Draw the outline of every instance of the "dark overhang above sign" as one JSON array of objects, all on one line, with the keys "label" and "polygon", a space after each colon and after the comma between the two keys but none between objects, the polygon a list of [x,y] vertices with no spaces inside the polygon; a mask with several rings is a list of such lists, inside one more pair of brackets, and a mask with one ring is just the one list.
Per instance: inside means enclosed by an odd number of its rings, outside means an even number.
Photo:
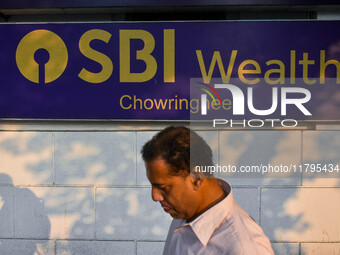
[{"label": "dark overhang above sign", "polygon": [[41,8],[41,9],[48,8],[81,8],[112,7],[148,7],[152,6],[156,7],[189,6],[288,6],[323,5],[340,5],[339,0],[323,0],[322,2],[315,0],[279,0],[275,1],[265,0],[183,0],[145,0],[141,1],[131,0],[123,0],[119,1],[113,0],[104,0],[100,1],[92,0],[85,0],[81,1],[75,0],[33,0],[29,1],[15,0],[2,0],[0,3],[0,9],[4,9]]}]

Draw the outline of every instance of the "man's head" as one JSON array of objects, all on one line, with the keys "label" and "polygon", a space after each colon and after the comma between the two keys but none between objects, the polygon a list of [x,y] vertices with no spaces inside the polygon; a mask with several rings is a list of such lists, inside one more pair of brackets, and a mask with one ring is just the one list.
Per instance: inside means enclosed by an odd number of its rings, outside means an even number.
[{"label": "man's head", "polygon": [[183,127],[168,127],[157,134],[142,147],[142,156],[145,162],[147,172],[147,176],[152,185],[152,197],[154,201],[160,202],[164,210],[169,213],[172,217],[189,220],[196,217],[205,205],[206,196],[203,184],[204,181],[202,177],[198,177],[190,174],[190,171],[196,166],[212,165],[212,152],[210,148],[203,139],[194,132],[187,128]]},{"label": "man's head", "polygon": [[[180,175],[185,176],[190,174],[190,170],[193,170],[197,166],[212,166],[212,151],[208,144],[195,132],[185,127],[176,127],[170,126],[158,133],[142,147],[142,156],[144,161],[147,162],[157,159],[163,159],[171,168],[171,175]],[[210,177],[209,173],[206,173],[206,177]]]}]

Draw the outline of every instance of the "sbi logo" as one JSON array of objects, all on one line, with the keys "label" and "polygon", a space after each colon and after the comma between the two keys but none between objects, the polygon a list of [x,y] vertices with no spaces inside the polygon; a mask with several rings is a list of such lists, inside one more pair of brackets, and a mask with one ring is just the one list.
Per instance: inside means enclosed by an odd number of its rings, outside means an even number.
[{"label": "sbi logo", "polygon": [[[20,42],[17,48],[16,55],[16,62],[19,70],[24,77],[35,83],[39,83],[39,71],[44,72],[44,81],[40,81],[40,83],[50,83],[60,77],[66,68],[68,60],[68,53],[66,45],[58,35],[48,30],[36,30],[27,34]],[[38,52],[48,54],[45,63],[38,63],[36,62]],[[42,49],[46,51],[45,53]]]},{"label": "sbi logo", "polygon": [[[39,29],[31,32],[24,36],[18,45],[16,53],[16,60],[17,66],[20,72],[25,78],[34,83],[41,84],[51,83],[60,77],[66,69],[68,63],[69,57],[67,48],[63,40],[55,33],[49,30]],[[120,82],[133,82],[138,83],[145,82],[151,79],[159,72],[157,59],[152,54],[154,50],[156,43],[154,36],[149,32],[145,30],[124,30],[119,30],[119,78]],[[110,78],[113,72],[113,64],[109,56],[92,48],[89,43],[94,40],[101,40],[107,44],[110,41],[112,34],[104,30],[98,29],[93,29],[85,32],[79,39],[79,49],[82,55],[101,65],[101,71],[97,72],[92,72],[84,67],[77,76],[88,83],[100,83],[104,82]],[[163,29],[163,55],[160,60],[163,60],[163,80],[166,84],[175,82],[175,29]],[[145,65],[145,69],[141,72],[136,73],[131,71],[131,66],[133,60],[143,61]],[[132,40],[142,40],[145,48],[137,50],[132,55],[130,45]],[[131,58],[135,55],[135,59]]]}]

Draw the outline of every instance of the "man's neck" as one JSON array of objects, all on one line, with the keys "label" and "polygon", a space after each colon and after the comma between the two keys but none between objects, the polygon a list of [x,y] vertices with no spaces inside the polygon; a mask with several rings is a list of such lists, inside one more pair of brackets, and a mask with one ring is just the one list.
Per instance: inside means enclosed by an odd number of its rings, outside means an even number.
[{"label": "man's neck", "polygon": [[191,218],[186,220],[187,223],[189,223],[211,208],[217,204],[225,198],[228,194],[225,193],[219,184],[217,180],[218,179],[212,178],[214,179],[205,179],[205,182],[200,191],[201,193],[202,191],[202,200],[200,208],[196,214],[192,217]]}]

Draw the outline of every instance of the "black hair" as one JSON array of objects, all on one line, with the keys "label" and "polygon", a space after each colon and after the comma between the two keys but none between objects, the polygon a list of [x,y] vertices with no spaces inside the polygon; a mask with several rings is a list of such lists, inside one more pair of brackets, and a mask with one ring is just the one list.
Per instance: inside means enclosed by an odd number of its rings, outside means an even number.
[{"label": "black hair", "polygon": [[159,132],[150,140],[144,145],[141,151],[143,160],[147,162],[158,159],[163,159],[166,163],[170,165],[173,175],[186,175],[190,174],[190,171],[197,166],[212,166],[212,151],[208,144],[195,132],[185,127],[178,127],[170,126]]}]

